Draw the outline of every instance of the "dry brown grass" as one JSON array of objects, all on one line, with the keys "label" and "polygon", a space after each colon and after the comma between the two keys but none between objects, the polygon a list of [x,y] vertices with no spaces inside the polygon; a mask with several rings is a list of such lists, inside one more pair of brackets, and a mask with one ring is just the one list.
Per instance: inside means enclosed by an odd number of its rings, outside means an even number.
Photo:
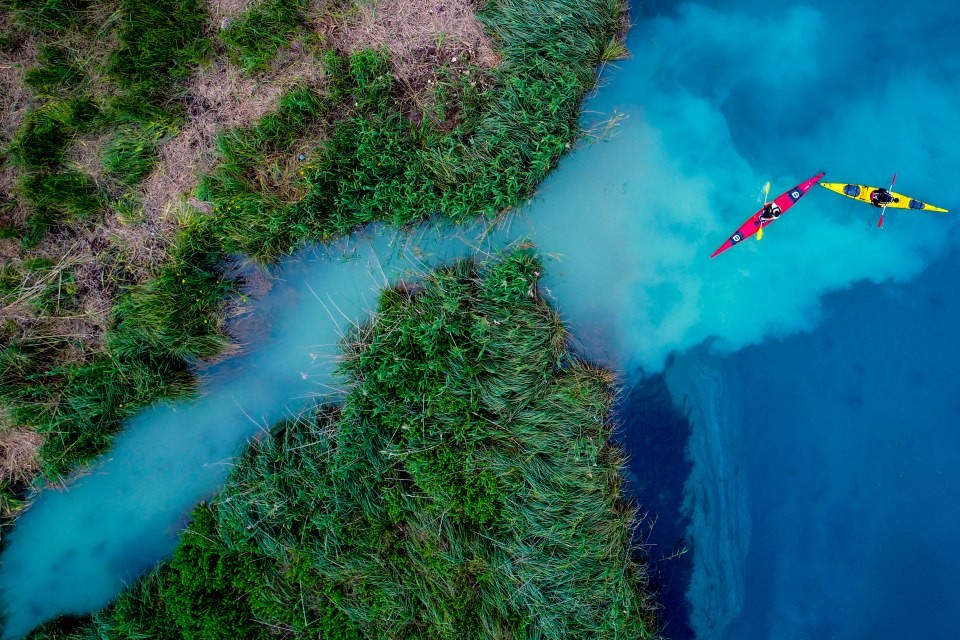
[{"label": "dry brown grass", "polygon": [[11,483],[26,482],[30,480],[39,469],[39,451],[43,441],[42,436],[35,432],[27,430],[14,428],[0,432],[0,480]]},{"label": "dry brown grass", "polygon": [[105,145],[109,142],[111,135],[106,134],[80,136],[68,149],[65,155],[65,164],[69,167],[90,176],[98,186],[105,187],[103,183],[104,169],[101,159],[101,154]]},{"label": "dry brown grass", "polygon": [[[43,255],[57,261],[53,267],[40,274],[30,273],[23,269],[24,281],[17,295],[0,300],[0,319],[12,321],[14,326],[6,326],[6,336],[15,339],[36,339],[41,336],[44,342],[59,345],[59,361],[64,364],[88,359],[89,354],[86,348],[98,348],[108,324],[110,308],[120,285],[109,270],[115,268],[115,259],[111,260],[103,248],[104,240],[97,234],[74,240],[74,246],[64,248],[46,244]],[[63,294],[64,306],[51,312],[38,310],[35,304],[49,289],[60,291],[63,286],[63,274],[73,273],[75,295]],[[19,258],[8,263],[17,268],[22,266]]]},{"label": "dry brown grass", "polygon": [[493,68],[499,61],[491,42],[474,15],[476,3],[470,0],[373,0],[357,3],[354,15],[344,23],[333,25],[329,32],[335,48],[352,53],[365,48],[388,48],[399,76],[408,79],[424,74],[438,60],[450,61],[455,56],[459,61],[465,59],[484,68]]},{"label": "dry brown grass", "polygon": [[367,48],[386,49],[390,52],[395,75],[408,100],[422,109],[431,102],[432,85],[437,81],[437,69],[445,68],[454,72],[464,72],[471,64],[487,71],[500,63],[492,42],[476,18],[476,8],[479,3],[473,0],[357,0],[350,18],[337,24],[321,20],[314,25],[335,50],[351,53]]},{"label": "dry brown grass", "polygon": [[[4,144],[8,142],[19,127],[24,114],[33,101],[32,94],[22,81],[25,70],[35,65],[37,58],[37,47],[35,42],[25,36],[16,45],[5,51],[0,51],[0,96],[4,96],[0,103],[0,135]],[[10,16],[0,12],[0,33],[11,33]],[[0,182],[0,189],[6,183]]]},{"label": "dry brown grass", "polygon": [[229,26],[229,22],[238,17],[248,10],[253,3],[252,0],[209,0],[207,4],[208,10],[212,20],[219,28],[225,28]]}]

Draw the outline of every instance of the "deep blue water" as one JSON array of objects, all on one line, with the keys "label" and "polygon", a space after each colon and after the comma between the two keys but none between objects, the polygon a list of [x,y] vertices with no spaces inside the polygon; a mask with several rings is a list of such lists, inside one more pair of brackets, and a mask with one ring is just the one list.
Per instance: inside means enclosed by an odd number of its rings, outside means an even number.
[{"label": "deep blue water", "polygon": [[[863,283],[823,299],[822,319],[815,330],[745,348],[733,354],[716,355],[703,348],[682,356],[669,368],[677,394],[701,394],[693,401],[711,408],[694,419],[693,431],[722,434],[691,439],[686,456],[707,467],[711,492],[688,485],[688,499],[706,499],[714,505],[688,504],[680,513],[704,518],[699,527],[673,527],[671,536],[685,535],[701,581],[686,594],[685,603],[669,598],[665,612],[672,638],[953,638],[957,620],[952,605],[960,595],[955,579],[960,563],[952,548],[960,522],[960,360],[960,305],[950,286],[960,275],[960,254],[954,252],[937,261],[912,282],[881,285]],[[685,566],[671,570],[675,581],[689,581]],[[704,377],[722,381],[703,386]],[[693,376],[675,371],[693,367]]]},{"label": "deep blue water", "polygon": [[695,637],[688,620],[686,599],[692,571],[692,549],[687,537],[690,521],[683,509],[684,486],[692,468],[687,449],[691,426],[683,407],[673,402],[663,374],[644,376],[640,373],[641,378],[625,388],[617,403],[615,417],[619,425],[615,438],[629,454],[627,491],[634,497],[643,518],[635,535],[643,550],[640,559],[646,562],[651,586],[661,607],[667,636],[675,640]]},{"label": "deep blue water", "polygon": [[776,194],[825,168],[828,180],[883,184],[896,170],[899,190],[954,209],[960,205],[960,187],[952,176],[959,163],[960,43],[946,27],[958,18],[950,3],[773,3],[744,0],[701,4],[646,3],[636,8],[630,59],[610,67],[584,121],[591,126],[618,112],[627,115],[610,140],[580,145],[508,227],[478,241],[475,230],[450,241],[427,234],[405,244],[383,234],[351,240],[318,256],[307,252],[278,271],[272,292],[256,305],[256,317],[270,317],[269,327],[238,360],[206,372],[207,384],[199,401],[157,408],[135,418],[99,467],[64,491],[47,491],[16,526],[0,570],[0,589],[12,614],[9,638],[57,612],[83,612],[102,606],[126,582],[171,551],[187,510],[221,483],[239,446],[278,417],[335,388],[331,369],[342,326],[368,317],[380,286],[460,255],[473,255],[530,236],[547,258],[543,290],[560,309],[584,354],[618,369],[625,380],[622,440],[633,450],[632,485],[657,522],[648,536],[673,638],[951,637],[949,603],[957,600],[950,539],[959,490],[955,477],[957,399],[951,333],[960,305],[949,285],[957,270],[954,217],[893,211],[879,232],[874,209],[816,188],[758,241],[745,242],[713,261],[706,257],[753,211],[765,180]]},{"label": "deep blue water", "polygon": [[960,255],[952,254],[926,270],[921,278],[906,285],[862,286],[824,300],[824,319],[817,331],[745,349],[721,365],[735,369],[744,406],[741,468],[750,500],[751,546],[744,560],[745,600],[727,635],[732,638],[945,638],[955,636],[960,558],[953,548],[960,522],[960,340],[960,307],[952,285],[960,275]]}]

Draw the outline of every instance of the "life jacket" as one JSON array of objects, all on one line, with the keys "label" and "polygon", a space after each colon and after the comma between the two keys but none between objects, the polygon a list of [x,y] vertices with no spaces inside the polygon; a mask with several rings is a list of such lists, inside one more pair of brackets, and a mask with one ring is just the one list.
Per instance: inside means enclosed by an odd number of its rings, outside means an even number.
[{"label": "life jacket", "polygon": [[761,214],[761,218],[766,219],[773,219],[777,218],[781,215],[782,211],[780,207],[775,203],[768,203],[764,208]]}]

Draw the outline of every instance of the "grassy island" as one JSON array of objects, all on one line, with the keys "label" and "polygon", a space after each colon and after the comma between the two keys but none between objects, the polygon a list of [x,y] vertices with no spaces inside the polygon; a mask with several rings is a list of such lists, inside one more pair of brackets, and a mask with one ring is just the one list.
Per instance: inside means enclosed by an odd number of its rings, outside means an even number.
[{"label": "grassy island", "polygon": [[466,261],[436,272],[417,285],[383,291],[375,318],[345,340],[343,370],[348,376],[347,396],[339,407],[322,406],[296,420],[278,424],[243,454],[220,495],[198,508],[171,562],[148,576],[85,626],[69,633],[45,631],[35,637],[82,638],[450,638],[654,638],[655,622],[643,568],[632,559],[635,510],[621,495],[623,455],[610,441],[611,376],[578,360],[567,349],[567,335],[557,315],[537,296],[538,258],[525,250],[478,265]]}]

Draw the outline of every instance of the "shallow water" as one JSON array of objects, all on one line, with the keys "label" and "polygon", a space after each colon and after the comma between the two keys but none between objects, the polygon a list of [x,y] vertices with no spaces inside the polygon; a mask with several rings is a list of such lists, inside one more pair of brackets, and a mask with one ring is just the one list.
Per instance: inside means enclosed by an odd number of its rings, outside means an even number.
[{"label": "shallow water", "polygon": [[[608,140],[584,145],[566,158],[530,205],[484,240],[473,230],[439,243],[428,229],[412,240],[395,240],[389,231],[295,259],[278,271],[273,289],[255,308],[271,329],[239,358],[204,373],[208,381],[200,401],[156,409],[135,418],[102,465],[63,492],[47,491],[18,523],[0,569],[0,584],[10,615],[5,635],[13,638],[55,613],[88,611],[107,603],[123,585],[172,550],[183,516],[196,501],[216,490],[241,442],[317,394],[337,397],[331,371],[342,327],[367,316],[383,283],[445,261],[530,236],[546,257],[544,288],[573,328],[581,352],[621,370],[630,385],[664,368],[668,390],[689,415],[688,468],[683,497],[678,490],[649,498],[673,519],[661,545],[685,528],[691,551],[677,560],[689,580],[689,611],[667,610],[671,630],[704,638],[848,637],[878,632],[888,598],[933,617],[941,600],[957,595],[936,571],[911,601],[899,592],[916,567],[941,561],[954,493],[950,484],[934,485],[933,469],[949,474],[953,437],[942,433],[957,414],[946,349],[937,347],[933,318],[954,318],[957,300],[925,267],[944,255],[939,268],[949,273],[955,225],[950,217],[892,211],[882,232],[876,230],[874,209],[816,189],[766,232],[763,242],[748,241],[714,260],[706,258],[757,206],[758,189],[768,179],[777,194],[824,168],[828,179],[881,183],[898,170],[897,188],[949,207],[960,195],[949,175],[960,159],[957,82],[957,46],[939,26],[955,16],[949,3],[926,4],[924,13],[894,3],[870,4],[902,27],[879,39],[856,19],[857,5],[779,5],[745,1],[669,6],[656,18],[638,13],[628,43],[635,56],[607,70],[603,87],[587,104],[586,125],[599,125],[617,111],[627,116]],[[890,353],[873,341],[845,337],[900,308]],[[656,491],[645,468],[635,467],[642,491]],[[893,288],[853,284],[865,280],[910,282]],[[640,425],[643,407],[631,407],[626,425]],[[918,414],[913,396],[925,398],[930,413]],[[818,390],[825,379],[837,390]]]}]

